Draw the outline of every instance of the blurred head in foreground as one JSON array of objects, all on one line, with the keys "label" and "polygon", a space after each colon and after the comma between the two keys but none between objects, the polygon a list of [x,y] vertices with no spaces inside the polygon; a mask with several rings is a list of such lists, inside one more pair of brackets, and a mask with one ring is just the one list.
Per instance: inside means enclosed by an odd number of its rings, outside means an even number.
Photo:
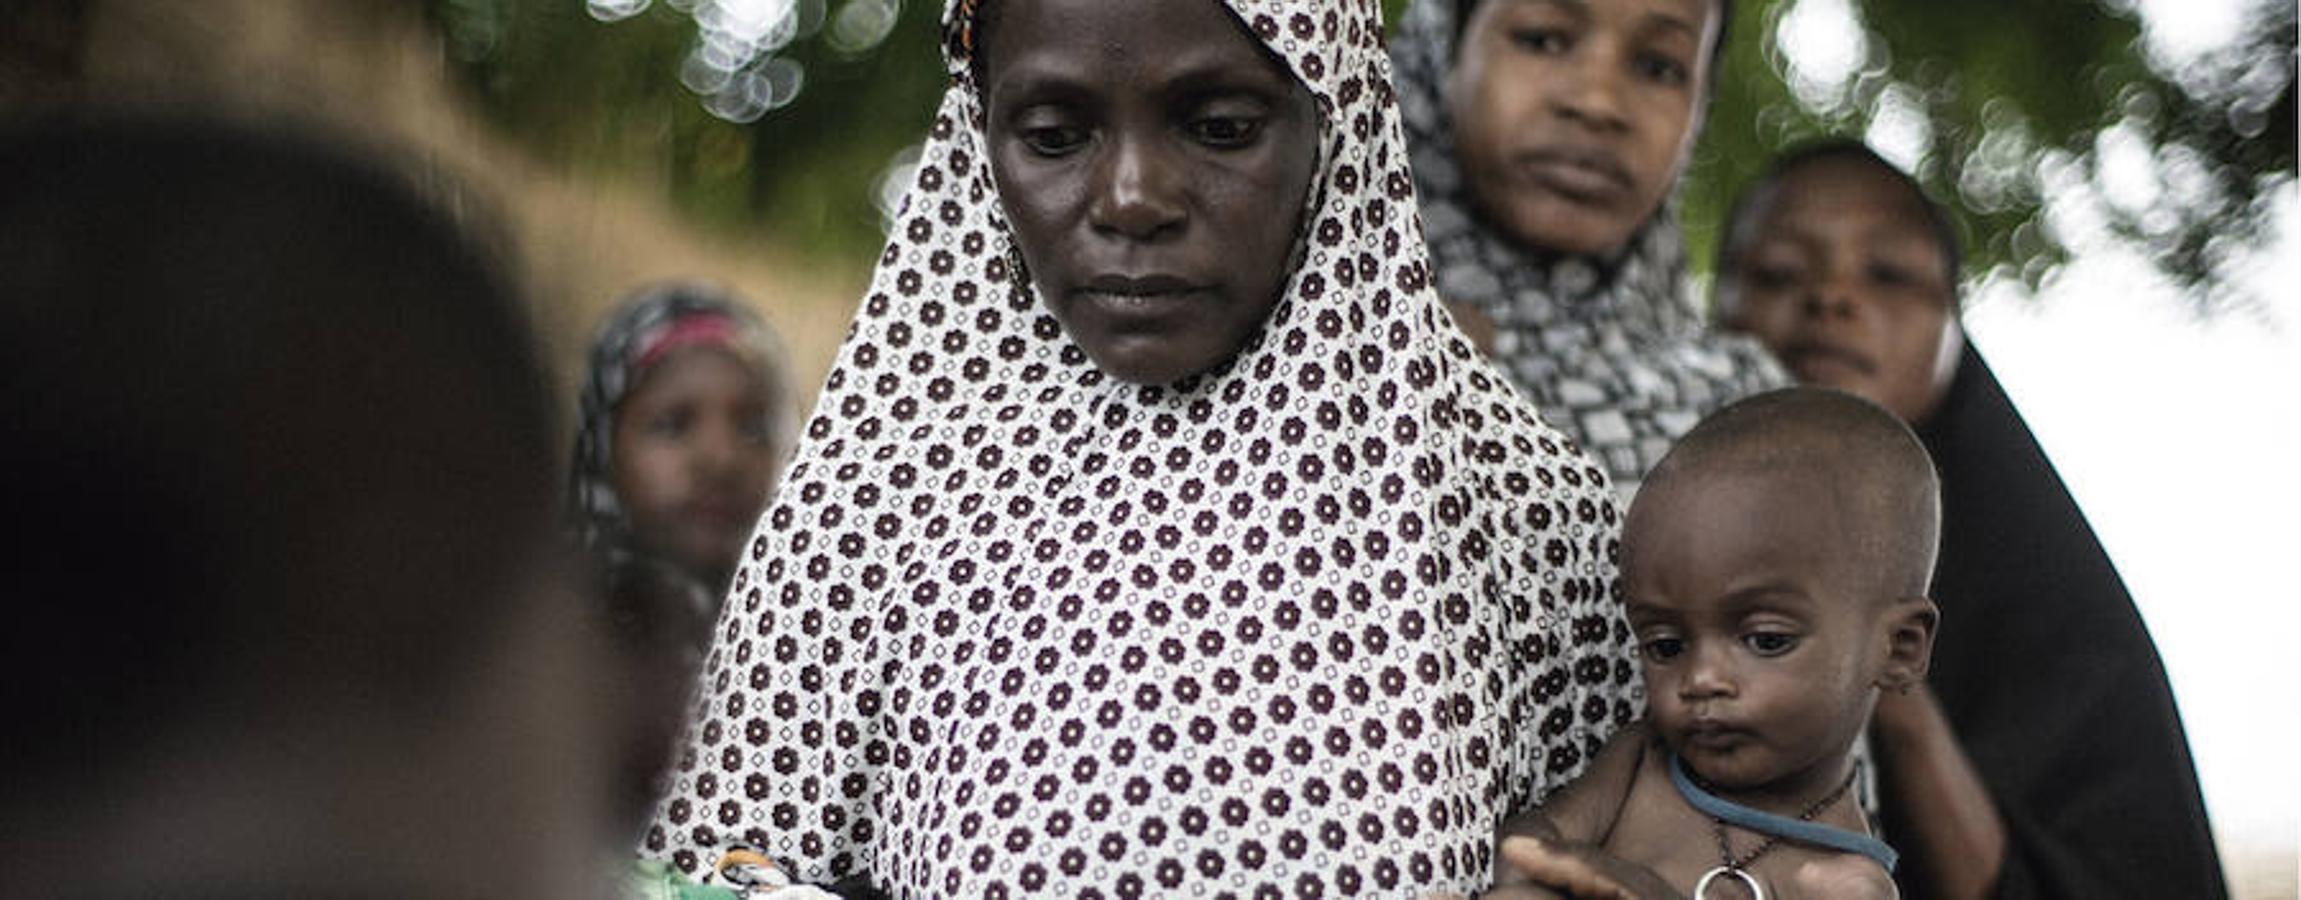
[{"label": "blurred head in foreground", "polygon": [[487,259],[395,178],[314,144],[204,125],[109,124],[0,135],[0,421],[0,505],[17,523],[0,575],[13,610],[0,650],[10,740],[0,752],[0,896],[73,884],[75,894],[466,896],[505,873],[505,841],[531,849],[518,877],[547,896],[592,853],[600,767],[579,756],[590,743],[589,691],[570,690],[591,652],[552,550],[554,433],[545,386],[518,305]]}]

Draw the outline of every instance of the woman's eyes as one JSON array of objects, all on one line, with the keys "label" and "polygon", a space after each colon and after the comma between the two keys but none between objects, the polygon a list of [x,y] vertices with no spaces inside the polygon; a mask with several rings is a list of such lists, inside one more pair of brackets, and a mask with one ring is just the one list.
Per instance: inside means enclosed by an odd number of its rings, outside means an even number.
[{"label": "woman's eyes", "polygon": [[1646,639],[1641,644],[1640,650],[1648,659],[1656,661],[1666,661],[1679,656],[1684,650],[1684,643],[1681,639],[1671,636],[1660,636]]},{"label": "woman's eyes", "polygon": [[1260,134],[1262,122],[1258,119],[1241,116],[1201,116],[1191,121],[1186,128],[1193,139],[1204,145],[1220,149],[1236,149],[1251,145]]},{"label": "woman's eyes", "polygon": [[[1239,149],[1253,146],[1264,132],[1265,117],[1258,114],[1215,113],[1191,115],[1182,122],[1181,133],[1190,140],[1213,149]],[[1060,157],[1079,150],[1096,138],[1091,128],[1073,124],[1032,124],[1027,122],[1015,130],[1018,139],[1031,151],[1043,157]]]},{"label": "woman's eyes", "polygon": [[1683,86],[1691,79],[1688,67],[1674,57],[1655,53],[1641,53],[1634,58],[1633,67],[1638,76],[1652,82],[1672,86]]},{"label": "woman's eyes", "polygon": [[1085,144],[1088,136],[1084,129],[1063,125],[1049,125],[1020,128],[1019,135],[1026,148],[1043,156],[1061,156]]},{"label": "woman's eyes", "polygon": [[1511,42],[1522,50],[1538,54],[1551,54],[1564,52],[1571,47],[1571,36],[1564,30],[1550,27],[1523,27],[1508,32]]},{"label": "woman's eyes", "polygon": [[1898,287],[1913,285],[1919,280],[1912,269],[1895,263],[1876,262],[1867,267],[1871,281],[1884,285]]},{"label": "woman's eyes", "polygon": [[1745,276],[1752,286],[1769,290],[1785,288],[1798,282],[1802,277],[1802,271],[1798,266],[1782,263],[1757,262],[1745,268]]}]

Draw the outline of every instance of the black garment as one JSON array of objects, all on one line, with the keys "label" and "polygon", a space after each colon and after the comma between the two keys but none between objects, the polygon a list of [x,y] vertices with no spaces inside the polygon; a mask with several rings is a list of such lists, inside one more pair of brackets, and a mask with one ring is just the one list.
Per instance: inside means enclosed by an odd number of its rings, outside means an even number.
[{"label": "black garment", "polygon": [[[1942,474],[1944,526],[1933,595],[1943,613],[1929,681],[2006,823],[2009,844],[1998,898],[2216,898],[2227,893],[2182,727],[2162,665],[2128,592],[2057,474],[1986,364],[1969,344],[1942,407],[1920,433]],[[1922,865],[1904,864],[1898,877],[1905,896],[1931,896]],[[1888,809],[1887,835],[1907,831]]]}]

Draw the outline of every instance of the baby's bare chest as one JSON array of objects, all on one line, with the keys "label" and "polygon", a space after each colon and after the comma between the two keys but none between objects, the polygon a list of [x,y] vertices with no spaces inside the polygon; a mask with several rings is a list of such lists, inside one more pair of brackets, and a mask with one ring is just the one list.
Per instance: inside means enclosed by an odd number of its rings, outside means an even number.
[{"label": "baby's bare chest", "polygon": [[1705,875],[1725,866],[1729,858],[1742,865],[1745,874],[1762,888],[1765,900],[1841,900],[1852,897],[1893,897],[1891,880],[1870,861],[1855,855],[1811,848],[1785,841],[1761,848],[1766,838],[1740,828],[1726,828],[1685,804],[1660,766],[1646,765],[1633,782],[1614,827],[1603,842],[1604,850],[1623,860],[1645,866],[1693,900],[1752,900],[1741,878],[1722,872],[1712,878],[1706,894],[1696,897],[1693,890]]}]

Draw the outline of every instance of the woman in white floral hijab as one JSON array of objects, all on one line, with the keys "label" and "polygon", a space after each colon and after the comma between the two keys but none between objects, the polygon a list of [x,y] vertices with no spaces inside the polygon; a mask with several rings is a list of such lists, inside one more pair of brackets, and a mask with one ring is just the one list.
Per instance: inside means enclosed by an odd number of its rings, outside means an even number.
[{"label": "woman in white floral hijab", "polygon": [[1764,349],[1746,336],[1710,333],[1686,283],[1683,246],[1669,197],[1693,145],[1732,8],[1731,0],[1610,0],[1569,4],[1540,0],[1415,0],[1391,45],[1438,293],[1474,331],[1491,333],[1488,350],[1549,421],[1599,460],[1626,494],[1702,416],[1737,398],[1791,383]]},{"label": "woman in white floral hijab", "polygon": [[1453,327],[1432,293],[1374,0],[999,0],[947,10],[949,89],[889,246],[784,482],[738,571],[711,655],[686,751],[642,852],[699,872],[745,844],[807,882],[860,878],[897,897],[1382,896],[1482,889],[1490,879],[1494,825],[1569,775],[1614,727],[1638,713],[1627,630],[1612,597],[1618,512],[1605,474],[1547,427]]}]

